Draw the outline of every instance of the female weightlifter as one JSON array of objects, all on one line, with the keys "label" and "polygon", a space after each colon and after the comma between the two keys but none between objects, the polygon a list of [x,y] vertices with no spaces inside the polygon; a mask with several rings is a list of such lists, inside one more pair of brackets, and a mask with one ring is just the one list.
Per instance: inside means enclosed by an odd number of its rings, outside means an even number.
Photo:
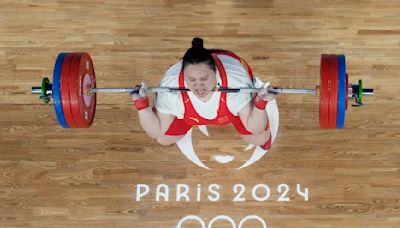
[{"label": "female weightlifter", "polygon": [[[169,68],[159,86],[166,87],[173,87],[188,88],[189,91],[161,93],[157,93],[154,100],[155,110],[150,103],[146,91],[146,84],[142,83],[138,94],[131,94],[138,112],[141,126],[150,137],[156,139],[161,145],[170,145],[177,142],[189,131],[192,126],[201,125],[223,125],[232,124],[243,140],[254,145],[258,145],[264,149],[269,149],[271,145],[271,135],[269,127],[268,118],[265,108],[268,103],[275,99],[274,95],[268,92],[268,83],[263,83],[253,76],[252,68],[241,58],[229,51],[204,48],[202,38],[193,38],[192,47],[187,50],[182,60]],[[211,90],[217,87],[227,88],[254,87],[257,83],[263,86],[256,94],[246,93],[230,93]]]}]

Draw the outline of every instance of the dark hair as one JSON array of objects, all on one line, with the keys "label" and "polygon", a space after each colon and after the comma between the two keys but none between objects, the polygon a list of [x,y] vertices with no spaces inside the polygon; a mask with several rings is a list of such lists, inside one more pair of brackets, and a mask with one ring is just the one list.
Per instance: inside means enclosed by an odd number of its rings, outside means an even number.
[{"label": "dark hair", "polygon": [[195,37],[192,41],[192,47],[187,50],[183,58],[182,69],[183,69],[189,64],[201,64],[199,63],[207,64],[212,70],[216,71],[215,67],[215,63],[211,53],[213,53],[208,49],[204,48],[203,44],[203,40],[201,38]]}]

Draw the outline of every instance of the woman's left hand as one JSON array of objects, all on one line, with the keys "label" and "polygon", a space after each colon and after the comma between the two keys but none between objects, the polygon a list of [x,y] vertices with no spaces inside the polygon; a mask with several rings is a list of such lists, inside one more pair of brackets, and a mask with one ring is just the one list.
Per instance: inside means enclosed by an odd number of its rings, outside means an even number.
[{"label": "woman's left hand", "polygon": [[271,83],[267,82],[263,84],[261,88],[257,93],[257,96],[263,100],[268,102],[273,100],[275,99],[275,95],[274,94],[269,92],[269,91],[267,90],[272,88],[269,84]]}]

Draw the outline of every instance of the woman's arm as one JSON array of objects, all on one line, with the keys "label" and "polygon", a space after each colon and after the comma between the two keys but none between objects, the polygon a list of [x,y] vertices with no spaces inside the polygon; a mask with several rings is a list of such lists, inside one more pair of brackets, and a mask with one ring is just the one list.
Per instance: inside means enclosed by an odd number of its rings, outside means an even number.
[{"label": "woman's arm", "polygon": [[132,94],[132,98],[135,104],[136,109],[138,110],[140,125],[149,136],[154,139],[158,139],[163,137],[165,132],[166,132],[175,118],[175,116],[168,114],[164,114],[153,110],[153,105],[151,105],[147,96],[147,86],[144,82],[139,86],[136,87],[139,88],[139,93]]},{"label": "woman's arm", "polygon": [[170,145],[176,142],[185,135],[175,136],[164,135],[170,127],[172,123],[176,118],[174,115],[162,113],[157,111],[153,107],[153,105],[151,105],[147,96],[146,90],[147,86],[144,82],[139,86],[136,87],[139,88],[139,93],[132,94],[132,98],[135,103],[135,106],[138,111],[140,125],[146,133],[148,135],[152,138],[157,140],[160,144],[165,145]]},{"label": "woman's arm", "polygon": [[274,100],[275,96],[267,91],[268,83],[264,88],[257,93],[256,97],[252,100],[242,109],[238,113],[240,118],[246,129],[254,134],[258,134],[263,132],[268,122],[268,116],[265,108],[268,102]]},{"label": "woman's arm", "polygon": [[147,107],[138,111],[140,124],[141,126],[144,130],[151,138],[156,139],[163,137],[165,132],[166,132],[175,118],[175,116],[158,112],[154,112],[152,106]]},{"label": "woman's arm", "polygon": [[268,117],[266,111],[264,110],[259,109],[255,107],[253,101],[251,101],[238,113],[240,118],[246,129],[254,134],[259,134],[266,130],[265,129],[265,128],[268,122]]}]

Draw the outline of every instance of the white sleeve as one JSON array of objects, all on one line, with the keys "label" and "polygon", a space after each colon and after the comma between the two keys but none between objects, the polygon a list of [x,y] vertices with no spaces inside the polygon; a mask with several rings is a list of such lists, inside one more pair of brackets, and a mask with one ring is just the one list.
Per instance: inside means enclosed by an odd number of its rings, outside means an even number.
[{"label": "white sleeve", "polygon": [[[168,92],[164,93],[157,93],[154,99],[154,103],[157,110],[158,111],[165,114],[169,114],[175,116],[179,118],[183,118],[184,108],[182,98],[180,92]],[[166,87],[179,87],[178,79],[181,67],[181,61],[180,61],[174,65],[166,72],[165,76],[160,83],[159,86]]]},{"label": "white sleeve", "polygon": [[158,111],[165,114],[169,114],[175,116],[179,118],[183,118],[183,111],[184,113],[182,99],[180,93],[173,93],[167,92],[169,93],[157,93],[154,100],[155,106],[157,110]]},{"label": "white sleeve", "polygon": [[230,110],[234,115],[238,115],[239,112],[250,102],[252,98],[252,94],[250,93],[237,93],[235,94],[231,94],[233,95],[229,101],[233,102],[233,106],[230,109]]},{"label": "white sleeve", "polygon": [[[253,83],[250,78],[247,71],[243,66],[241,62],[234,58],[227,56],[222,55],[218,56],[222,62],[224,66],[226,72],[228,76],[228,87],[236,88],[245,87],[252,87]],[[252,97],[252,93],[227,93],[227,101],[228,107],[231,113],[238,116],[238,112],[242,109],[251,101]]]}]

